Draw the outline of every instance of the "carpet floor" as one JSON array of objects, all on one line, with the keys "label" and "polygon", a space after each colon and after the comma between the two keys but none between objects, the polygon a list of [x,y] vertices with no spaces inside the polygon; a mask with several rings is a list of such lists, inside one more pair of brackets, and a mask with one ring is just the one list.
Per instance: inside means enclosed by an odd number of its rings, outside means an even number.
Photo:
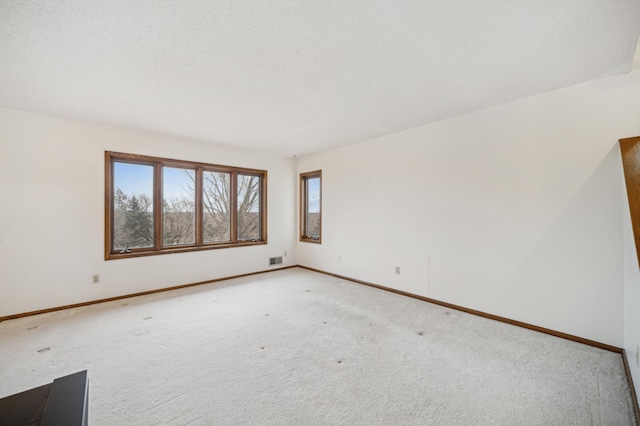
[{"label": "carpet floor", "polygon": [[633,406],[621,356],[611,352],[438,306],[299,268],[265,274],[6,321],[0,323],[0,398],[48,383],[55,378],[87,369],[89,378],[89,424],[98,425],[635,425]]}]

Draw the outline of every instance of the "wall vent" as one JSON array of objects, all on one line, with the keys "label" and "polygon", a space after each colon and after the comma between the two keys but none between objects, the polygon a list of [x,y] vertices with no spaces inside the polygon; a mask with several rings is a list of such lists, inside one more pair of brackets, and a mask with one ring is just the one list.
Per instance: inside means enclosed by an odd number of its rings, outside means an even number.
[{"label": "wall vent", "polygon": [[269,258],[269,265],[278,265],[283,263],[283,257],[271,257],[273,258]]}]

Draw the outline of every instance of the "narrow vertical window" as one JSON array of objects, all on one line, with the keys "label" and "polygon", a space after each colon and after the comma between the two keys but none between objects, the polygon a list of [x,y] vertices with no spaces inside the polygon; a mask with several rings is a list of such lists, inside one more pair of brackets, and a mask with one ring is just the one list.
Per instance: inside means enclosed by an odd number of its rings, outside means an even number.
[{"label": "narrow vertical window", "polygon": [[162,190],[162,207],[163,241],[164,246],[190,245],[195,244],[195,189],[196,175],[195,170],[191,169],[168,167],[163,167]]},{"label": "narrow vertical window", "polygon": [[230,231],[231,227],[230,214],[231,177],[230,173],[226,173],[210,171],[203,171],[203,178],[202,196],[203,212],[203,235],[204,243],[213,243],[226,242],[230,241]]},{"label": "narrow vertical window", "polygon": [[154,227],[153,204],[154,180],[154,165],[149,165],[124,162],[114,162],[113,171],[113,249],[124,253],[133,249],[154,247]]},{"label": "narrow vertical window", "polygon": [[300,175],[301,201],[301,241],[321,243],[321,183],[322,171],[313,171],[315,172],[304,173]]},{"label": "narrow vertical window", "polygon": [[260,192],[261,184],[261,180],[260,176],[255,175],[237,174],[237,203],[238,207],[237,218],[237,240],[256,240],[260,239],[261,231],[260,227],[261,223],[260,219],[261,215],[261,196]]}]

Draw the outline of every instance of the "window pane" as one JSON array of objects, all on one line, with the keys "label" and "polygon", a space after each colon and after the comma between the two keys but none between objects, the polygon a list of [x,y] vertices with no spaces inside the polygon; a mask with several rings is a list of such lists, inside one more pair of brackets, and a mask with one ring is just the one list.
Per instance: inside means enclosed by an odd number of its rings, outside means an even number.
[{"label": "window pane", "polygon": [[203,171],[203,195],[202,199],[203,209],[203,235],[205,243],[230,241],[230,174],[217,172]]},{"label": "window pane", "polygon": [[191,244],[195,244],[195,170],[169,167],[163,167],[163,204],[162,208],[163,228],[163,246],[169,246]]},{"label": "window pane", "polygon": [[260,210],[260,176],[255,176],[237,174],[237,203],[238,207],[237,222],[237,236],[238,240],[257,240],[261,239],[260,219],[261,215]]},{"label": "window pane", "polygon": [[306,211],[307,215],[306,220],[306,234],[310,237],[320,237],[320,177],[313,177],[306,180],[307,187],[306,190]]},{"label": "window pane", "polygon": [[114,190],[113,197],[114,202],[113,231],[113,249],[123,251],[129,248],[139,248],[150,247],[154,246],[153,217],[153,166],[121,162],[115,162],[113,173],[114,178],[113,186]]}]

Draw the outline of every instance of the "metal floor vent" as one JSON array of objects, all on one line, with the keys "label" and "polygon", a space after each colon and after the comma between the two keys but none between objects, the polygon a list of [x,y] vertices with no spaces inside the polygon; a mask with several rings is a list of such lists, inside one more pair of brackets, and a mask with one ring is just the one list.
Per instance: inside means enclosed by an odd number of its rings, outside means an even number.
[{"label": "metal floor vent", "polygon": [[271,257],[273,258],[269,258],[269,265],[275,265],[282,264],[283,262],[283,257]]}]

